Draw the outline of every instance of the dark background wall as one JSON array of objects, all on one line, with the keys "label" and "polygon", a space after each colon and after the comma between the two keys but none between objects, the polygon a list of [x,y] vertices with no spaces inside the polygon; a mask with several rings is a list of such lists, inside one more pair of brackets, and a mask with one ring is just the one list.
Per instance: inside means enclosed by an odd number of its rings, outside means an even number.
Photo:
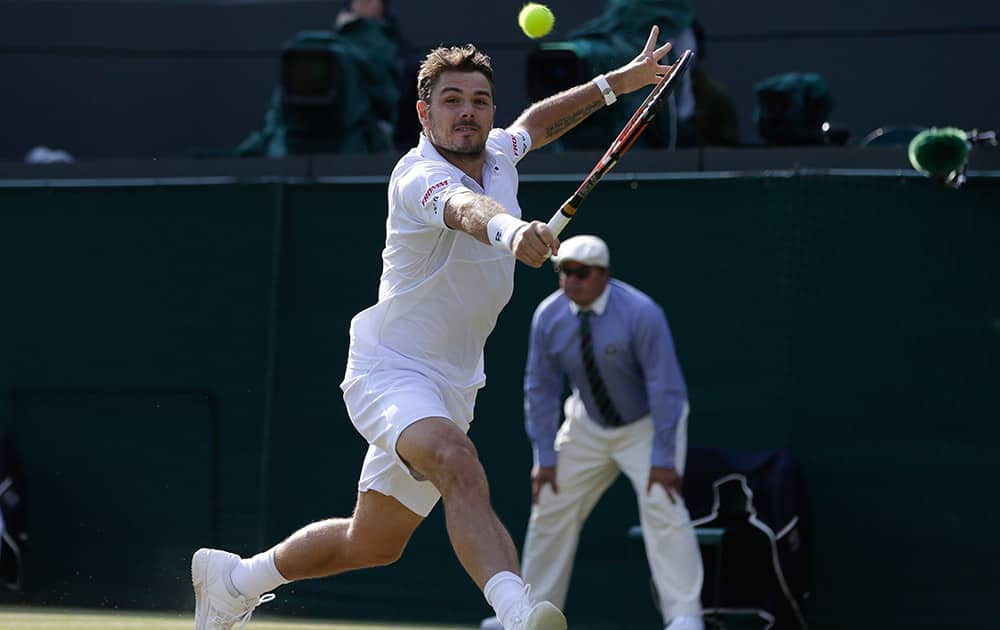
[{"label": "dark background wall", "polygon": [[[4,76],[0,113],[0,160],[20,160],[31,147],[41,144],[64,149],[80,158],[189,155],[195,150],[232,148],[252,130],[261,126],[277,70],[277,50],[298,30],[329,27],[340,3],[321,1],[197,1],[15,0],[0,3],[0,76]],[[832,122],[848,129],[856,140],[880,125],[908,124],[997,128],[1000,86],[981,73],[1000,64],[1000,52],[995,44],[1000,30],[1000,9],[995,3],[961,0],[947,4],[904,1],[830,3],[784,0],[764,4],[701,0],[692,3],[708,34],[706,69],[728,87],[738,107],[744,143],[759,140],[752,126],[753,83],[773,73],[812,70],[825,76],[836,99]],[[498,122],[510,122],[525,107],[524,62],[532,44],[515,26],[520,1],[464,4],[441,0],[393,2],[405,36],[420,48],[473,41],[493,55],[498,71]],[[558,21],[550,40],[558,40],[603,9],[601,0],[550,0]]]},{"label": "dark background wall", "polygon": [[[0,428],[15,431],[27,471],[26,506],[32,538],[24,593],[0,593],[3,602],[183,609],[191,604],[186,564],[193,547],[212,543],[250,554],[311,519],[349,512],[364,446],[346,419],[339,393],[349,318],[375,299],[384,216],[384,180],[394,156],[189,164],[168,159],[232,147],[261,123],[276,76],[279,45],[298,30],[329,26],[340,2],[12,1],[0,3],[0,161],[19,160],[38,143],[64,149],[86,161],[71,168],[2,165],[0,188],[0,392]],[[800,166],[908,169],[904,152],[843,153],[637,152],[618,168],[709,173],[704,176],[612,178],[588,200],[586,228],[609,239],[620,275],[652,293],[667,309],[692,392],[692,444],[748,448],[790,447],[802,460],[817,520],[815,595],[808,612],[814,627],[983,627],[1000,577],[992,525],[999,519],[991,481],[998,436],[1000,180],[978,176],[959,194],[922,179],[894,176],[847,177],[797,173]],[[830,4],[784,0],[764,5],[703,0],[694,6],[709,35],[706,69],[728,87],[739,109],[744,142],[754,143],[752,84],[777,71],[818,71],[828,80],[836,101],[833,120],[856,138],[883,124],[915,124],[997,128],[1000,87],[982,74],[999,65],[1000,8],[972,0]],[[453,559],[436,512],[398,566],[283,588],[276,610],[293,614],[474,623],[487,612],[481,597]],[[490,380],[473,433],[489,472],[498,510],[519,541],[527,518],[529,454],[517,402],[529,313],[555,285],[550,273],[519,269],[517,293],[487,349]],[[569,607],[575,625],[656,627],[641,560],[628,555],[624,531],[636,518],[628,488],[618,485],[587,527]],[[469,3],[395,1],[405,35],[419,47],[476,41],[494,57],[498,71],[498,122],[509,122],[525,107],[524,60],[532,45],[515,27],[519,2]],[[522,206],[542,209],[556,206],[597,156],[567,156],[548,162],[523,184]],[[554,41],[600,11],[600,0],[550,0],[558,20]],[[621,217],[622,207],[665,228],[636,235]],[[771,177],[722,178],[712,171],[759,171],[792,169]],[[305,183],[312,175],[363,174],[367,179]],[[98,185],[39,181],[48,177],[104,178]],[[226,177],[177,183],[192,173]]]},{"label": "dark background wall", "polygon": [[[0,386],[10,402],[0,406],[0,428],[15,431],[26,471],[25,506],[31,535],[24,592],[0,594],[4,602],[189,610],[188,556],[195,547],[212,543],[246,554],[268,546],[308,520],[350,512],[364,444],[347,420],[339,392],[350,316],[375,300],[384,222],[384,181],[297,183],[276,180],[239,184],[15,182],[0,185],[0,251],[4,304],[0,317]],[[668,313],[691,392],[691,444],[749,449],[790,448],[802,462],[816,524],[814,594],[807,611],[813,627],[988,627],[992,616],[987,603],[1000,579],[994,480],[1000,374],[1000,252],[999,178],[979,176],[959,193],[918,177],[785,174],[770,176],[613,177],[593,193],[575,230],[598,231],[611,243],[616,274],[652,293]],[[452,556],[437,509],[397,566],[283,587],[273,610],[289,614],[474,624],[489,611]],[[519,396],[527,332],[533,307],[556,286],[552,272],[520,267],[515,294],[487,347],[488,387],[482,391],[472,432],[488,471],[497,510],[520,542],[527,520],[530,451],[523,433]],[[630,555],[624,531],[637,520],[629,489],[615,486],[586,528],[568,609],[575,627],[657,628],[641,558]],[[566,195],[566,180],[536,175],[521,183],[523,207],[552,208]],[[660,227],[636,232],[635,222]]]}]

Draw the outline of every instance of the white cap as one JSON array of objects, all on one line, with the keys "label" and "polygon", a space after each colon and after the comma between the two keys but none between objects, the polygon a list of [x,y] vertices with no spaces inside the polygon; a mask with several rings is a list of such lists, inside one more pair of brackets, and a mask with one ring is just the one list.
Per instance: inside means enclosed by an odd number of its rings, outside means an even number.
[{"label": "white cap", "polygon": [[567,261],[575,261],[587,265],[609,268],[610,259],[609,250],[606,243],[597,236],[589,235],[578,235],[565,240],[560,243],[558,256],[553,256],[553,261],[557,264]]}]

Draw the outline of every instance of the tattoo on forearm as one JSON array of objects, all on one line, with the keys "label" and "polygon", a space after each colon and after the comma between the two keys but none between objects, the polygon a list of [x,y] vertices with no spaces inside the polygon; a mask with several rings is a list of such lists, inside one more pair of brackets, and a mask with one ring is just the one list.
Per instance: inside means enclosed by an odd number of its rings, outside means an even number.
[{"label": "tattoo on forearm", "polygon": [[593,102],[585,107],[560,119],[545,129],[546,138],[552,138],[557,137],[573,127],[596,110],[600,109],[604,106],[604,102]]}]

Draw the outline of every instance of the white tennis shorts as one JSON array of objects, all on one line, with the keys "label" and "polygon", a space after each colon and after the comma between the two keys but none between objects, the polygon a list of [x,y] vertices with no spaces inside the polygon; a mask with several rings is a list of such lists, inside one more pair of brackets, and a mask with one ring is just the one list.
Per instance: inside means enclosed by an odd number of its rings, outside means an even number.
[{"label": "white tennis shorts", "polygon": [[459,390],[445,382],[441,377],[408,369],[390,368],[376,368],[368,371],[348,371],[341,386],[348,412],[353,424],[370,445],[363,463],[358,485],[359,492],[373,490],[395,498],[414,513],[426,517],[440,498],[437,488],[429,481],[417,479],[396,451],[396,444],[402,431],[422,418],[437,417],[448,419],[465,432],[469,431],[478,386]]}]

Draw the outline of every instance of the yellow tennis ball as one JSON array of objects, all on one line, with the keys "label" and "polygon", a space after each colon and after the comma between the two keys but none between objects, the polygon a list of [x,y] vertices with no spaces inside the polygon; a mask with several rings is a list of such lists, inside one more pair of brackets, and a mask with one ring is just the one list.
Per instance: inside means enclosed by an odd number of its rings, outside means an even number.
[{"label": "yellow tennis ball", "polygon": [[554,14],[548,7],[542,4],[534,3],[528,3],[523,6],[518,15],[518,22],[523,32],[528,36],[532,38],[539,38],[545,36],[552,30],[555,20]]}]

